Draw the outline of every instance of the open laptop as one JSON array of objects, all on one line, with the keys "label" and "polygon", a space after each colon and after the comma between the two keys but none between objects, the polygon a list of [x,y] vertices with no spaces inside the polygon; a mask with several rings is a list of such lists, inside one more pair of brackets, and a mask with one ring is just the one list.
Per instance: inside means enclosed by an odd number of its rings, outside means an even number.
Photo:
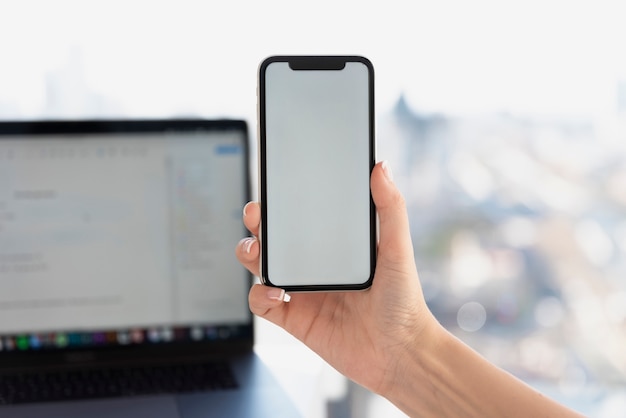
[{"label": "open laptop", "polygon": [[0,122],[0,417],[213,417],[299,416],[297,409],[253,351],[253,318],[246,303],[252,277],[236,260],[233,247],[245,234],[240,211],[249,197],[248,125],[242,120],[115,120]]}]

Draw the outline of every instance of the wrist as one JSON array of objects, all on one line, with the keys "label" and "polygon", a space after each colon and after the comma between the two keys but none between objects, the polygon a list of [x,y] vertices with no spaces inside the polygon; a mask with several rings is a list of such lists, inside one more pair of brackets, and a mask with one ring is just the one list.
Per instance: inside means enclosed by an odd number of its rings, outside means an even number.
[{"label": "wrist", "polygon": [[[445,366],[442,362],[441,355],[454,337],[435,319],[430,312],[425,312],[429,317],[429,321],[422,321],[424,325],[419,331],[409,335],[394,353],[385,384],[381,386],[381,390],[379,394],[393,403],[410,416],[423,415],[428,416],[427,411],[437,409],[435,404],[437,388],[433,384],[433,374],[439,374]],[[418,412],[415,408],[417,399],[421,408]]]}]

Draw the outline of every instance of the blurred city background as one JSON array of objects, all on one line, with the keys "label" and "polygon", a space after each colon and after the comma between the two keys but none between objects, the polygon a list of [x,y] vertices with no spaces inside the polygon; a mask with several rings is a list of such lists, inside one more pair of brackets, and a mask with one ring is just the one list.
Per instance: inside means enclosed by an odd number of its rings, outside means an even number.
[{"label": "blurred city background", "polygon": [[[517,1],[317,2],[253,1],[210,2],[188,1],[14,1],[0,0],[0,118],[4,120],[48,118],[165,117],[191,116],[245,118],[250,122],[253,146],[256,140],[256,72],[259,61],[272,54],[363,54],[372,60],[376,70],[378,159],[388,159],[407,201],[418,267],[428,305],[444,325],[491,360],[554,397],[593,417],[626,416],[626,93],[625,15],[620,2]],[[337,396],[320,416],[374,416],[383,409],[367,403],[354,387],[344,388],[343,396],[366,402],[350,411]],[[277,331],[262,323],[258,341],[276,349]],[[298,343],[281,336],[287,345]]]}]

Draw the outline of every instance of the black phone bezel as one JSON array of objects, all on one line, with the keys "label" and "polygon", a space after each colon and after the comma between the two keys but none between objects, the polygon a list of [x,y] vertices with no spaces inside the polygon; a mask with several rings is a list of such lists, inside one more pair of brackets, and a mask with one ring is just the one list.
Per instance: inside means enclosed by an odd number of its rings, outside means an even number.
[{"label": "black phone bezel", "polygon": [[[267,233],[268,225],[266,215],[267,211],[266,142],[265,106],[266,94],[265,74],[269,65],[278,62],[287,62],[292,70],[298,71],[315,70],[322,70],[333,71],[342,70],[348,62],[356,62],[364,64],[368,68],[369,140],[369,170],[370,176],[376,162],[375,152],[376,148],[375,135],[374,69],[370,60],[362,56],[354,55],[277,55],[268,57],[261,62],[258,73],[258,93],[259,183],[259,187],[261,210],[261,222],[259,238],[261,243],[260,264],[260,279],[266,286],[279,287],[270,281],[268,269]],[[370,276],[363,283],[349,284],[319,284],[279,286],[289,292],[334,291],[364,290],[372,286],[376,268],[377,248],[377,222],[376,209],[370,192]]]}]

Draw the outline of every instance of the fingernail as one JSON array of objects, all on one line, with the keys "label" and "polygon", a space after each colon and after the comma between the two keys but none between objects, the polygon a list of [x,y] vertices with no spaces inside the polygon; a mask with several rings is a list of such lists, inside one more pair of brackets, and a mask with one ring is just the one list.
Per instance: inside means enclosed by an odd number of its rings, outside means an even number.
[{"label": "fingernail", "polygon": [[239,244],[242,245],[244,252],[249,254],[251,250],[252,245],[254,244],[255,238],[251,237],[247,237],[240,240]]},{"label": "fingernail", "polygon": [[382,168],[385,175],[390,182],[393,182],[393,174],[389,163],[386,160],[382,162]]},{"label": "fingernail", "polygon": [[248,202],[245,206],[244,204],[243,211],[243,216],[246,216],[247,214],[247,210],[248,206],[252,203],[250,202]]},{"label": "fingernail", "polygon": [[272,287],[268,289],[267,293],[267,297],[272,300],[284,301],[288,301],[288,295],[286,294],[284,289]]}]

